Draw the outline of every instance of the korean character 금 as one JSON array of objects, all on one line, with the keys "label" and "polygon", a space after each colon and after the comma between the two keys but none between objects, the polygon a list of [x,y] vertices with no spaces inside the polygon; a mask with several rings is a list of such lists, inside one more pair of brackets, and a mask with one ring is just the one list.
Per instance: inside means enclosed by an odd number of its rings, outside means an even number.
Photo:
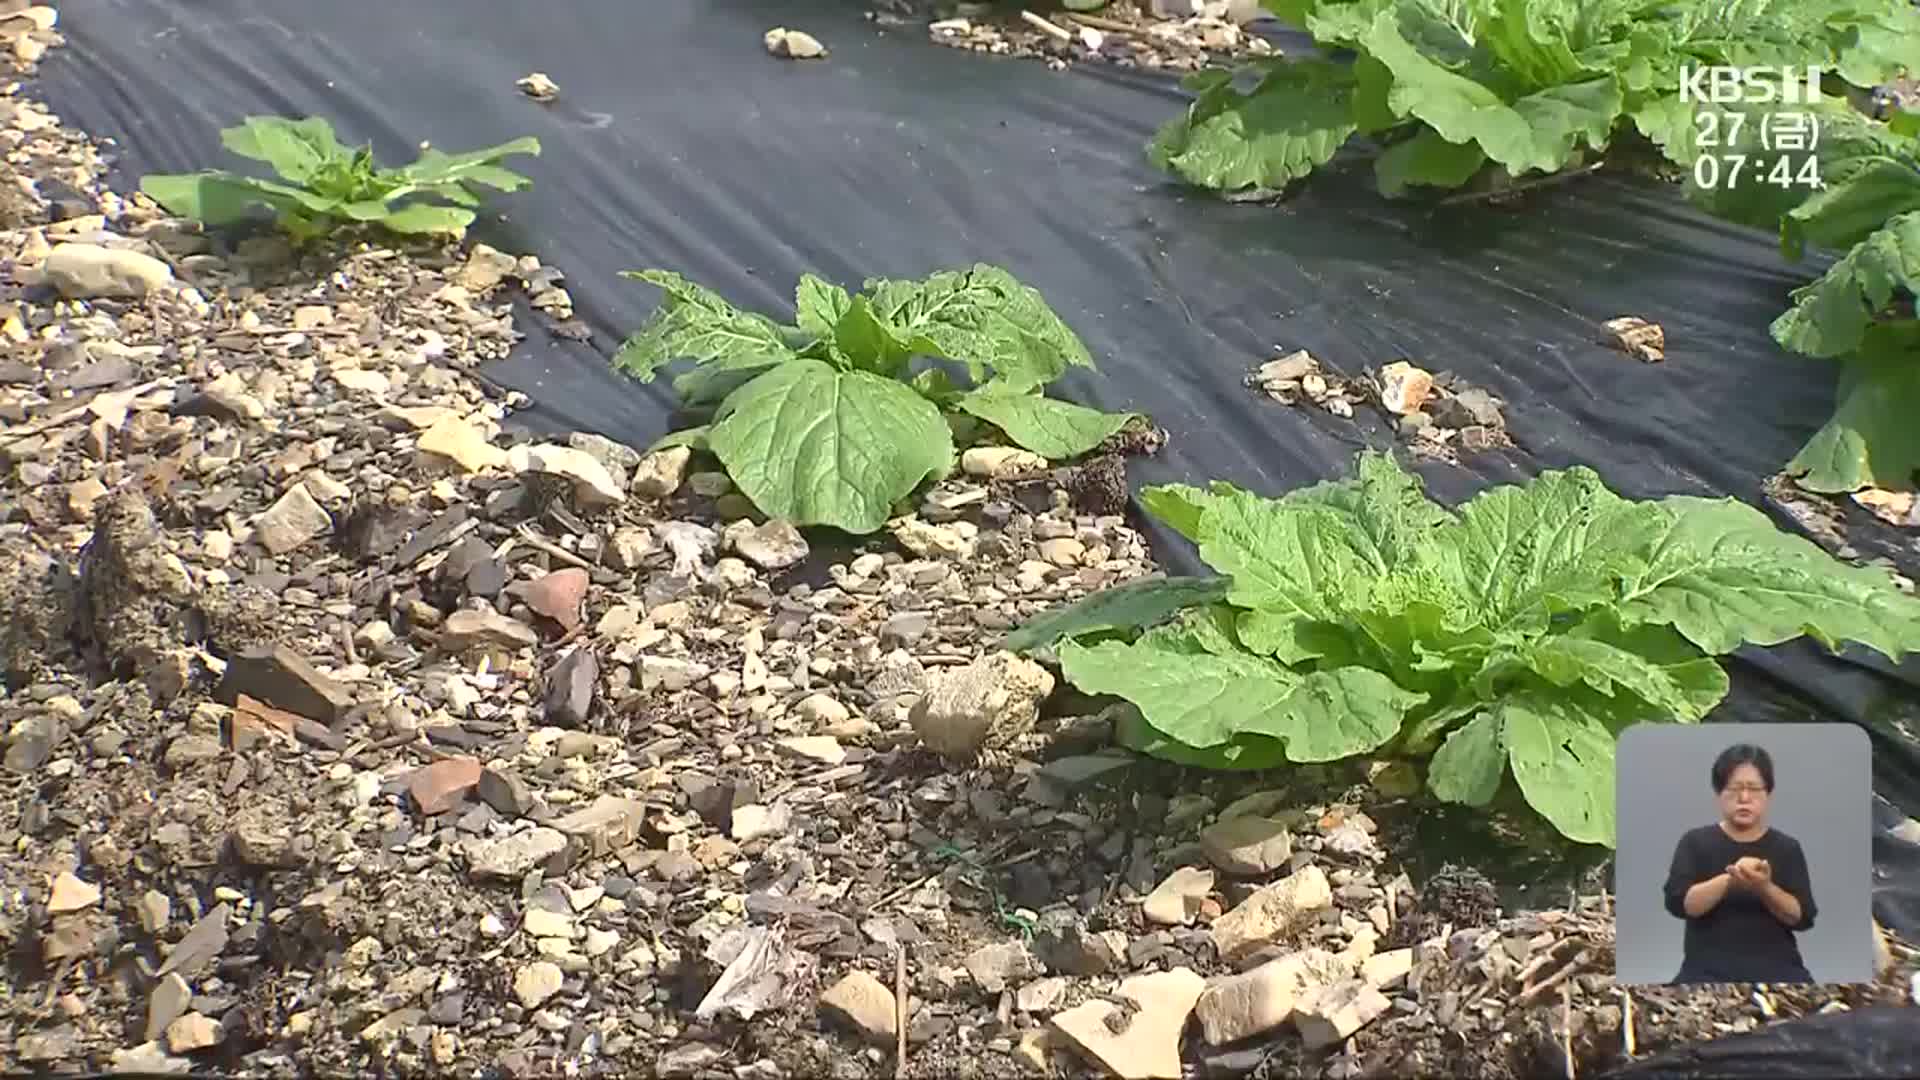
[{"label": "korean character \uae08", "polygon": [[1819,136],[1818,118],[1807,112],[1799,111],[1767,112],[1762,118],[1759,133],[1763,149],[1776,152],[1808,151],[1817,147]]}]

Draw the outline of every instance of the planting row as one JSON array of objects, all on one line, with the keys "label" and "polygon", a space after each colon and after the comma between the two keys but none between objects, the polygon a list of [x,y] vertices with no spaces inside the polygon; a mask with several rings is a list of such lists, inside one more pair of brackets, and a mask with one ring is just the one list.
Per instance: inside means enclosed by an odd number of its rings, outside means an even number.
[{"label": "planting row", "polygon": [[[1437,798],[1480,806],[1517,796],[1574,841],[1612,843],[1613,744],[1628,724],[1702,720],[1729,689],[1717,655],[1809,636],[1832,649],[1854,641],[1896,658],[1920,648],[1920,604],[1882,571],[1846,566],[1733,499],[1624,500],[1581,467],[1486,491],[1455,510],[1438,505],[1389,455],[1363,454],[1353,477],[1267,498],[1228,486],[1147,488],[1146,509],[1194,544],[1218,577],[1135,581],[1045,615],[1007,637],[1006,648],[1049,656],[1078,689],[1131,702],[1120,738],[1143,753],[1215,768],[1259,768],[1362,754],[1427,761],[1427,787]],[[857,293],[808,274],[798,282],[791,322],[746,310],[669,270],[630,273],[663,291],[661,307],[615,354],[615,366],[645,382],[674,362],[692,362],[671,379],[680,403],[703,421],[662,439],[712,454],[761,513],[802,525],[873,533],[952,469],[962,445],[1010,444],[1041,465],[1087,455],[1141,418],[1049,399],[1044,388],[1093,357],[1038,292],[997,267],[979,265],[914,281],[868,280]],[[1547,5],[1511,4],[1406,37],[1420,4],[1292,5],[1320,37],[1361,48],[1353,67],[1278,61],[1251,97],[1209,74],[1189,115],[1161,137],[1155,155],[1187,177],[1221,187],[1297,179],[1356,131],[1403,131],[1381,159],[1384,189],[1466,177],[1492,163],[1513,173],[1564,167],[1577,143],[1601,150],[1622,115],[1685,159],[1692,129],[1624,89],[1661,76],[1673,28],[1655,19],[1629,34],[1613,21],[1645,5],[1589,5],[1557,22]],[[1795,461],[1813,485],[1842,491],[1914,466],[1882,451],[1872,425],[1890,422],[1919,367],[1920,327],[1897,300],[1920,280],[1920,184],[1909,117],[1886,125],[1832,104],[1830,136],[1815,150],[1830,184],[1809,199],[1775,188],[1697,192],[1700,202],[1733,219],[1779,228],[1786,250],[1855,244],[1774,326],[1782,345],[1844,363],[1842,412]],[[384,169],[366,149],[342,146],[324,120],[261,117],[222,133],[231,151],[269,164],[279,182],[223,172],[147,177],[141,187],[169,210],[216,226],[238,222],[263,203],[303,243],[344,224],[457,235],[471,223],[480,186],[513,192],[529,183],[499,161],[540,151],[534,139]],[[1297,126],[1346,111],[1297,145],[1260,137],[1227,154],[1224,131],[1248,139],[1265,122]],[[1868,73],[1871,36],[1857,24],[1834,55]],[[1491,58],[1534,81],[1477,83],[1463,73]],[[1573,81],[1598,54],[1619,62],[1611,73]],[[1450,31],[1474,49],[1433,57]],[[1278,94],[1307,91],[1312,107]]]}]

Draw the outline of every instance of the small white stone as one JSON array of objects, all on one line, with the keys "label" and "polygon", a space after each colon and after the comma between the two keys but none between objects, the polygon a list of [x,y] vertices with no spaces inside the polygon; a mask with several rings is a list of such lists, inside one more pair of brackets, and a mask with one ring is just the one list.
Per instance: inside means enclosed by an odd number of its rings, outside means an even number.
[{"label": "small white stone", "polygon": [[158,259],[136,251],[81,243],[60,243],[51,249],[40,268],[44,278],[65,296],[72,298],[100,298],[105,297],[142,298],[171,284],[173,280],[172,268]]},{"label": "small white stone", "polygon": [[559,966],[549,961],[535,961],[520,968],[513,979],[513,991],[517,1000],[527,1009],[537,1009],[561,990],[564,983],[564,975]]}]

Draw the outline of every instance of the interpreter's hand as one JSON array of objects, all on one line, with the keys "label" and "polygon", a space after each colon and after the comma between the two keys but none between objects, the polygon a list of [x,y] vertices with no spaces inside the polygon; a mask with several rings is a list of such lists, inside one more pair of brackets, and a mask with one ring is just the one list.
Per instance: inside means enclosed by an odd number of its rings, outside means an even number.
[{"label": "interpreter's hand", "polygon": [[1738,860],[1730,867],[1728,872],[1738,884],[1747,889],[1759,889],[1771,881],[1771,866],[1765,859],[1749,856]]}]

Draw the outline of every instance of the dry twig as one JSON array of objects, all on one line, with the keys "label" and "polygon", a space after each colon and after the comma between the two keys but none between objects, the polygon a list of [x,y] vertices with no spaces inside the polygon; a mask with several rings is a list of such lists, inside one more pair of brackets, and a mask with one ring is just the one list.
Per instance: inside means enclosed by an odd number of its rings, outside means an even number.
[{"label": "dry twig", "polygon": [[1514,1001],[1515,1006],[1524,1007],[1532,1003],[1549,990],[1563,983],[1579,970],[1593,956],[1590,949],[1582,949],[1570,961],[1541,983],[1523,989],[1520,995]]},{"label": "dry twig", "polygon": [[906,1070],[908,1039],[908,988],[905,944],[897,944],[896,949],[895,994],[896,1046],[896,1061],[895,1074],[896,1080],[903,1080]]},{"label": "dry twig", "polygon": [[1047,34],[1061,41],[1070,43],[1073,39],[1071,32],[1029,10],[1022,10],[1021,17],[1024,21]]},{"label": "dry twig", "polygon": [[525,522],[517,527],[521,538],[529,545],[561,561],[582,569],[593,570],[593,564],[581,557],[543,538]]},{"label": "dry twig", "polygon": [[1130,35],[1139,33],[1141,28],[1128,23],[1100,16],[1075,12],[1067,12],[1067,18],[1082,25],[1108,33]]},{"label": "dry twig", "polygon": [[1565,1072],[1566,1080],[1576,1080],[1576,1069],[1572,1039],[1572,999],[1571,994],[1572,986],[1571,982],[1562,982],[1561,987],[1562,1005],[1562,1028],[1561,1035],[1563,1052],[1565,1056]]},{"label": "dry twig", "polygon": [[1574,942],[1572,938],[1560,938],[1530,961],[1519,973],[1517,978],[1523,985],[1530,985],[1535,975],[1552,964],[1558,956],[1563,955],[1565,947]]},{"label": "dry twig", "polygon": [[1626,1057],[1633,1058],[1637,1051],[1637,1041],[1634,1014],[1633,999],[1628,988],[1622,987],[1620,991],[1622,999],[1622,1008],[1623,1051]]}]

